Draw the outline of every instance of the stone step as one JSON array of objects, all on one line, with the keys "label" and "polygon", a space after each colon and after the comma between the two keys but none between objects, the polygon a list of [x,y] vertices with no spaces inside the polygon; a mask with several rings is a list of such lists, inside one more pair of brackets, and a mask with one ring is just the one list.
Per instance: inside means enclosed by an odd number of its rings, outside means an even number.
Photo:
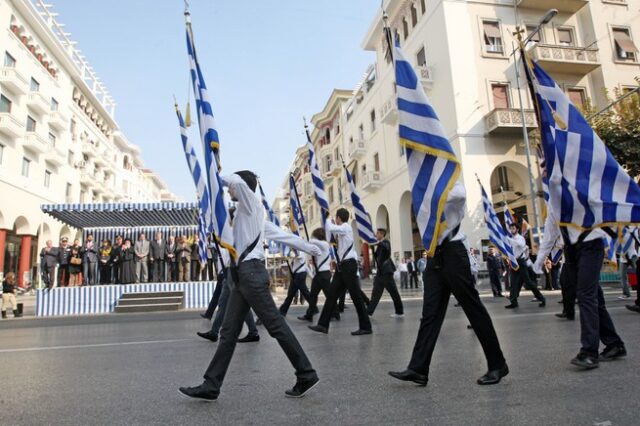
[{"label": "stone step", "polygon": [[150,305],[119,305],[115,307],[115,313],[129,313],[148,312],[171,311],[179,311],[183,303],[179,303],[162,303]]},{"label": "stone step", "polygon": [[153,297],[137,298],[122,298],[117,302],[117,306],[147,305],[163,304],[170,303],[176,303],[181,304],[183,300],[183,296],[163,296],[157,297]]},{"label": "stone step", "polygon": [[184,297],[184,291],[165,291],[163,292],[143,292],[127,293],[123,293],[120,300],[127,299],[142,299],[156,297]]}]

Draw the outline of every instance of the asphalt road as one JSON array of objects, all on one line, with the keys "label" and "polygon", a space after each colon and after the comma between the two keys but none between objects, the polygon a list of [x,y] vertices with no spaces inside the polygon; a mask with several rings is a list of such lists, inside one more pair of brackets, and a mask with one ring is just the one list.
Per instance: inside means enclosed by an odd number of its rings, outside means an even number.
[{"label": "asphalt road", "polygon": [[523,294],[518,312],[505,311],[503,299],[483,298],[495,324],[511,373],[498,386],[480,387],[474,381],[487,370],[482,351],[461,310],[450,305],[432,363],[429,385],[425,388],[399,382],[387,376],[387,371],[405,368],[417,331],[422,303],[408,300],[405,319],[391,319],[392,304],[383,302],[373,319],[374,335],[353,337],[348,333],[358,327],[353,308],[348,309],[341,322],[333,323],[329,336],[313,333],[295,318],[303,308],[293,306],[288,320],[322,379],[320,385],[303,400],[285,399],[284,391],[296,381],[292,369],[276,342],[263,331],[261,342],[238,346],[218,402],[204,403],[184,399],[176,392],[179,386],[199,384],[217,345],[194,336],[196,331],[206,329],[208,324],[193,312],[104,316],[0,322],[0,381],[0,425],[115,425],[148,424],[169,425],[252,424],[445,425],[638,425],[640,381],[640,315],[627,311],[614,292],[607,295],[610,312],[630,354],[626,359],[601,365],[599,369],[583,372],[568,364],[579,348],[579,322],[556,320],[558,294],[549,296],[547,309],[528,302],[529,294]]}]

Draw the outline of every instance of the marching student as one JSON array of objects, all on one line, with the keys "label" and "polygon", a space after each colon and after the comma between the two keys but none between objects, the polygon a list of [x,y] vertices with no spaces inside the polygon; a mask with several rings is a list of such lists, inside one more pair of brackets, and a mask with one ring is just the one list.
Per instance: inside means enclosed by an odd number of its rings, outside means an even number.
[{"label": "marching student", "polygon": [[335,223],[328,219],[325,224],[325,231],[327,235],[335,235],[337,242],[337,249],[336,254],[337,266],[330,287],[329,295],[326,300],[319,320],[317,325],[310,325],[309,328],[314,331],[327,334],[331,318],[335,309],[337,300],[345,289],[348,290],[357,312],[359,321],[359,329],[350,333],[354,336],[372,334],[371,323],[367,313],[362,291],[359,285],[358,274],[357,255],[354,249],[353,231],[348,222],[349,218],[349,213],[345,208],[341,208],[336,211]]},{"label": "marching student", "polygon": [[466,194],[462,184],[458,181],[450,191],[444,208],[444,215],[447,219],[447,228],[440,234],[434,256],[429,259],[424,275],[424,295],[422,316],[417,338],[409,364],[406,370],[396,372],[392,371],[388,374],[399,380],[413,382],[423,386],[427,386],[429,369],[433,352],[445,315],[451,293],[458,300],[481,344],[488,364],[488,372],[476,381],[481,385],[497,384],[509,371],[490,317],[482,303],[475,287],[471,271],[468,248],[465,235],[460,231],[460,225],[465,213]]},{"label": "marching student", "polygon": [[370,301],[368,305],[368,315],[372,316],[378,304],[384,290],[386,289],[392,299],[394,304],[395,312],[391,317],[403,317],[404,313],[402,301],[397,288],[393,275],[396,269],[391,257],[391,247],[390,242],[386,238],[387,230],[379,227],[376,232],[377,243],[374,247],[374,255],[376,266],[376,274],[373,280],[373,287]]},{"label": "marching student", "polygon": [[301,301],[303,296],[308,302],[310,299],[310,294],[306,284],[307,272],[307,259],[305,255],[298,251],[294,250],[293,252],[295,256],[292,264],[290,268],[291,270],[291,279],[286,298],[279,309],[282,315],[286,316],[292,301],[299,290],[301,292]]},{"label": "marching student", "polygon": [[531,290],[538,301],[540,307],[546,306],[546,300],[537,287],[536,283],[532,281],[529,272],[527,262],[528,258],[525,254],[527,250],[526,242],[523,236],[519,233],[517,224],[513,223],[508,227],[512,237],[508,238],[519,266],[518,270],[511,269],[510,280],[511,285],[509,298],[511,303],[504,308],[509,309],[518,308],[518,299],[523,283],[527,289]]},{"label": "marching student", "polygon": [[[309,305],[305,315],[298,317],[299,320],[308,321],[312,321],[315,314],[318,313],[317,304],[318,296],[321,290],[327,299],[329,292],[329,288],[331,280],[331,272],[330,268],[331,260],[331,246],[326,240],[326,231],[322,228],[318,228],[313,231],[309,242],[319,248],[322,253],[318,256],[313,256],[313,263],[315,271],[315,275],[313,276],[309,298],[307,299]],[[333,314],[336,319],[340,318],[337,312]]]},{"label": "marching student", "polygon": [[256,194],[257,178],[252,171],[240,171],[228,177],[222,177],[222,183],[227,186],[232,200],[237,201],[237,208],[234,220],[233,235],[234,245],[238,258],[229,270],[233,283],[221,331],[220,341],[214,356],[204,375],[204,381],[200,386],[179,388],[179,392],[188,397],[209,401],[217,400],[245,317],[251,308],[262,321],[269,334],[276,339],[295,369],[297,380],[293,388],[284,393],[289,397],[302,397],[320,381],[317,374],[295,336],[280,313],[274,302],[268,287],[269,276],[264,264],[264,251],[261,244],[265,238],[292,246],[297,249],[319,256],[320,250],[300,238],[285,232],[269,222],[265,222],[263,205]]}]

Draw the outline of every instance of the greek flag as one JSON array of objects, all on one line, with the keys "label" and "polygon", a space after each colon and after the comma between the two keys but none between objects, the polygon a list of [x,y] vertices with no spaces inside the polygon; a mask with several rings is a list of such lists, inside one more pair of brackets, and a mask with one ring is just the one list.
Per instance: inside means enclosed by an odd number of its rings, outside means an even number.
[{"label": "greek flag", "polygon": [[618,163],[578,110],[551,77],[537,64],[525,57],[523,62],[530,64],[525,67],[527,77],[532,89],[540,124],[541,140],[549,197],[548,207],[559,217],[560,225],[569,226],[584,230],[620,224],[640,224],[640,188]]},{"label": "greek flag", "polygon": [[200,132],[203,143],[212,215],[210,214],[213,231],[220,245],[228,250],[233,259],[237,256],[233,245],[228,242],[232,240],[232,231],[227,219],[228,213],[223,190],[218,172],[219,168],[219,140],[215,125],[211,103],[209,102],[207,90],[199,64],[197,60],[191,25],[190,15],[186,12],[187,24],[186,35],[192,83],[196,104],[197,114]]},{"label": "greek flag", "polygon": [[353,181],[353,179],[347,168],[343,162],[343,168],[344,168],[348,184],[350,189],[351,199],[354,209],[355,216],[357,224],[358,233],[361,238],[368,243],[372,244],[377,242],[374,232],[370,217],[362,203],[360,198],[356,191],[356,187]]},{"label": "greek flag", "polygon": [[516,224],[516,222],[511,211],[511,210],[505,200],[504,205],[504,215],[505,227],[508,232],[510,230],[509,229],[512,224]]},{"label": "greek flag", "polygon": [[315,198],[320,206],[321,210],[322,223],[324,224],[329,214],[329,205],[320,171],[318,166],[314,148],[310,138],[309,131],[305,129],[307,137],[308,157],[308,162],[312,177],[312,181],[314,186],[314,190]]},{"label": "greek flag", "polygon": [[300,231],[304,225],[304,218],[300,204],[296,194],[297,194],[295,187],[295,181],[293,175],[290,175],[290,211],[289,218],[290,216],[289,226],[292,233],[299,236]]},{"label": "greek flag", "polygon": [[208,189],[197,157],[194,148],[188,138],[186,126],[181,113],[176,104],[176,111],[179,123],[182,143],[184,150],[187,163],[195,184],[199,201],[199,209],[198,228],[199,240],[198,245],[200,258],[203,262],[207,260],[207,236],[212,230],[210,218],[210,207],[211,207]]},{"label": "greek flag", "polygon": [[478,181],[481,187],[483,207],[484,207],[485,219],[489,233],[489,239],[504,256],[508,258],[511,268],[517,271],[518,267],[518,263],[512,248],[508,240],[508,234],[502,226],[498,218],[491,202],[482,184]]},{"label": "greek flag", "polygon": [[[266,196],[262,187],[259,183],[260,196],[261,194],[261,200],[267,214],[268,219],[274,224],[280,228],[280,223],[277,217],[270,206],[266,198]],[[269,251],[272,253],[276,253],[280,252],[284,253],[283,246],[282,247],[278,244],[272,241],[268,241],[269,247]]]},{"label": "greek flag", "polygon": [[394,49],[395,74],[397,89],[400,143],[406,147],[406,152],[414,212],[424,245],[429,255],[433,255],[440,236],[448,231],[443,212],[450,191],[460,175],[460,164],[449,142],[442,125],[438,119],[410,62],[406,60],[397,43]]}]

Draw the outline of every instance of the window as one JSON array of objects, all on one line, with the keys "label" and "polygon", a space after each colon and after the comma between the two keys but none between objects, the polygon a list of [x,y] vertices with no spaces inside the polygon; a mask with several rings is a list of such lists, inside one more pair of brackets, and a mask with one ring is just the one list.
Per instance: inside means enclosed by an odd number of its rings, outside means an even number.
[{"label": "window", "polygon": [[[540,30],[534,35],[530,38],[530,42],[533,43],[538,43],[542,42],[542,30]],[[531,35],[535,30],[537,27],[537,25],[526,25],[526,32],[527,36]]]},{"label": "window", "polygon": [[416,56],[417,62],[418,67],[422,67],[426,66],[426,56],[425,49],[423,46],[418,52]]},{"label": "window", "polygon": [[29,171],[31,160],[30,160],[25,157],[23,157],[21,174],[22,174],[23,177],[29,177]]},{"label": "window", "polygon": [[374,171],[379,172],[380,170],[379,154],[377,153],[375,153],[373,158],[374,162]]},{"label": "window", "polygon": [[585,90],[581,88],[570,88],[567,90],[567,94],[571,102],[582,111],[584,111],[585,101],[586,103],[586,97]]},{"label": "window", "polygon": [[49,133],[48,136],[49,142],[52,148],[56,146],[56,137],[53,133]]},{"label": "window", "polygon": [[325,130],[325,144],[330,144],[331,142],[331,135],[330,130],[331,129],[327,128]]},{"label": "window", "polygon": [[411,13],[411,17],[412,27],[413,29],[417,24],[418,18],[417,14],[417,10],[415,4],[412,4],[410,9]]},{"label": "window", "polygon": [[35,132],[36,130],[36,121],[31,116],[27,116],[26,128],[27,132]]},{"label": "window", "polygon": [[5,95],[0,95],[0,113],[10,113],[11,111],[12,104],[11,100],[4,96]]},{"label": "window", "polygon": [[339,148],[335,148],[334,153],[334,157],[336,162],[340,161],[340,155]]},{"label": "window", "polygon": [[510,108],[510,105],[508,93],[508,85],[504,84],[493,84],[491,85],[493,101],[493,105],[495,109],[501,108],[502,109]]},{"label": "window", "polygon": [[425,0],[420,0],[421,8],[421,13],[424,14],[426,13],[426,4]]},{"label": "window", "polygon": [[362,124],[360,124],[358,129],[359,131],[359,138],[360,140],[364,140],[364,125]]},{"label": "window", "polygon": [[68,160],[68,165],[73,166],[74,166],[74,158],[75,156],[73,151],[69,150],[68,153],[67,162]]},{"label": "window", "polygon": [[48,170],[45,170],[44,180],[44,184],[45,188],[50,188],[51,178],[52,172]]},{"label": "window", "polygon": [[66,183],[66,187],[65,194],[66,197],[71,197],[72,189],[72,184],[70,183]]},{"label": "window", "polygon": [[403,33],[404,39],[405,41],[408,37],[409,33],[408,23],[406,19],[403,19],[402,23],[403,29]]},{"label": "window", "polygon": [[614,38],[616,51],[616,55],[618,60],[629,61],[635,62],[638,50],[632,39],[631,39],[629,30],[625,28],[613,28],[612,30]]},{"label": "window", "polygon": [[32,77],[30,83],[30,91],[33,92],[38,92],[40,87],[40,86],[39,82]]},{"label": "window", "polygon": [[52,97],[51,100],[51,111],[56,112],[54,111],[58,111],[59,104],[57,100],[56,99]]},{"label": "window", "polygon": [[328,200],[331,205],[334,201],[334,194],[333,185],[330,185],[328,189]]},{"label": "window", "polygon": [[4,66],[4,67],[13,68],[14,68],[16,64],[16,60],[15,59],[12,55],[5,51]]},{"label": "window", "polygon": [[482,21],[485,46],[485,51],[488,53],[498,53],[502,54],[503,52],[502,40],[499,22],[495,21]]},{"label": "window", "polygon": [[502,190],[509,191],[513,189],[510,185],[509,182],[509,175],[507,167],[503,166],[499,166],[496,170],[498,173],[498,182],[499,188],[498,186],[497,190]]},{"label": "window", "polygon": [[371,109],[370,114],[371,130],[373,133],[376,129],[376,118],[375,109]]},{"label": "window", "polygon": [[557,29],[558,37],[558,44],[562,46],[575,46],[574,36],[573,33],[573,29],[569,28],[559,28]]},{"label": "window", "polygon": [[70,122],[70,129],[69,129],[71,134],[75,136],[76,132],[76,124],[75,120],[71,119]]}]

